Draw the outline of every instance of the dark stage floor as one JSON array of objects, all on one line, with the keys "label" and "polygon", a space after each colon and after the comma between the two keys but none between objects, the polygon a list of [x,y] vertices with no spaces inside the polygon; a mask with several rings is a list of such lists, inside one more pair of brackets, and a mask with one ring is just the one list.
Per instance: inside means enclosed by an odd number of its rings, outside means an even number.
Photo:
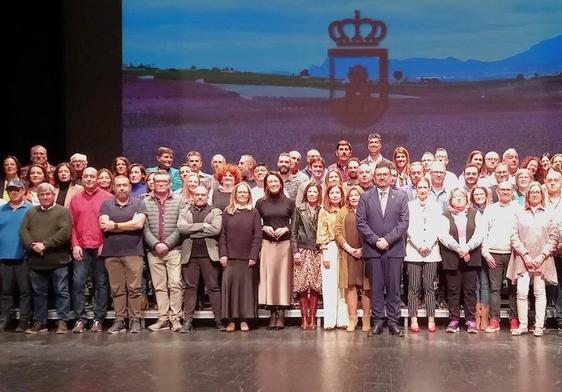
[{"label": "dark stage floor", "polygon": [[437,334],[408,334],[402,339],[390,336],[386,329],[382,336],[370,338],[358,330],[354,335],[343,331],[301,331],[297,326],[270,333],[263,328],[247,333],[221,333],[205,326],[189,334],[144,331],[136,336],[128,333],[115,336],[103,334],[56,335],[52,329],[49,333],[32,336],[10,332],[0,334],[0,391],[7,391],[309,391],[387,391],[510,392],[514,391],[535,392],[562,391],[562,333],[548,329],[542,339],[531,336],[511,337],[509,333],[468,335],[465,331],[455,335],[446,334],[442,328]]}]

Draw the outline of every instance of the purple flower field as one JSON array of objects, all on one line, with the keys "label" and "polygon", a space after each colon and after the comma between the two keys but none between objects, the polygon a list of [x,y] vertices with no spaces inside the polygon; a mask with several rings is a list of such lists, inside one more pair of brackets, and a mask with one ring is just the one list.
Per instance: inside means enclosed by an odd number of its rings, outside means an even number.
[{"label": "purple flower field", "polygon": [[[246,97],[213,85],[185,80],[160,79],[142,80],[124,77],[123,94],[123,133],[125,154],[134,162],[153,164],[157,147],[165,144],[176,151],[176,164],[182,161],[187,151],[197,150],[203,153],[205,168],[208,172],[211,155],[221,153],[230,161],[236,162],[241,154],[250,152],[259,160],[274,165],[278,152],[296,149],[304,155],[309,148],[318,148],[331,164],[336,140],[346,138],[354,145],[354,155],[363,158],[367,155],[366,138],[369,130],[380,130],[383,135],[383,155],[390,156],[395,145],[406,145],[413,160],[418,160],[423,152],[443,145],[449,151],[451,171],[460,172],[469,152],[476,148],[484,151],[495,150],[501,154],[508,146],[516,147],[521,158],[527,155],[562,150],[562,92],[560,80],[556,83],[539,80],[520,82],[512,81],[450,85],[403,85],[392,87],[389,106],[379,123],[368,129],[351,129],[339,123],[330,112],[330,107],[328,98],[262,97]],[[255,86],[262,89],[268,86]]]}]

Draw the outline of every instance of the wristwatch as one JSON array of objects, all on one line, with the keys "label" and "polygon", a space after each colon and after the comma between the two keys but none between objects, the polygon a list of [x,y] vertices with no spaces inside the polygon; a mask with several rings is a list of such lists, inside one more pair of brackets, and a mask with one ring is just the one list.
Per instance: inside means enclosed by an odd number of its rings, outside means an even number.
[{"label": "wristwatch", "polygon": [[114,222],[114,229],[118,229],[119,227],[118,228],[118,223]]}]

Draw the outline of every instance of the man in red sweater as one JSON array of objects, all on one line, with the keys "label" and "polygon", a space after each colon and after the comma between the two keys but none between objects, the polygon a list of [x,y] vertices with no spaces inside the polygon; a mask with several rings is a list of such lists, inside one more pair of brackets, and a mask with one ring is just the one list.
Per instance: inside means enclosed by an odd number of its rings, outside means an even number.
[{"label": "man in red sweater", "polygon": [[73,222],[71,239],[73,262],[73,287],[72,291],[73,305],[76,321],[72,332],[77,333],[82,333],[86,325],[85,298],[85,289],[86,281],[90,273],[95,286],[94,307],[94,320],[89,331],[96,332],[102,332],[102,323],[106,316],[108,297],[108,275],[103,261],[99,257],[103,244],[103,231],[99,228],[98,218],[101,204],[105,200],[111,199],[113,195],[97,186],[97,170],[91,166],[83,170],[82,178],[83,191],[74,196],[71,200],[69,207]]}]

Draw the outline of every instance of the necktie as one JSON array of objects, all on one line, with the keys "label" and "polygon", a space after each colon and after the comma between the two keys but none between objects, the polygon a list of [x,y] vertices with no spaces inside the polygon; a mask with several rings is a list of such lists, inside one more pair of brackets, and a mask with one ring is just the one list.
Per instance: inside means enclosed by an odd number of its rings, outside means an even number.
[{"label": "necktie", "polygon": [[387,202],[387,192],[386,190],[380,192],[380,198],[381,210],[384,217],[385,213]]}]

